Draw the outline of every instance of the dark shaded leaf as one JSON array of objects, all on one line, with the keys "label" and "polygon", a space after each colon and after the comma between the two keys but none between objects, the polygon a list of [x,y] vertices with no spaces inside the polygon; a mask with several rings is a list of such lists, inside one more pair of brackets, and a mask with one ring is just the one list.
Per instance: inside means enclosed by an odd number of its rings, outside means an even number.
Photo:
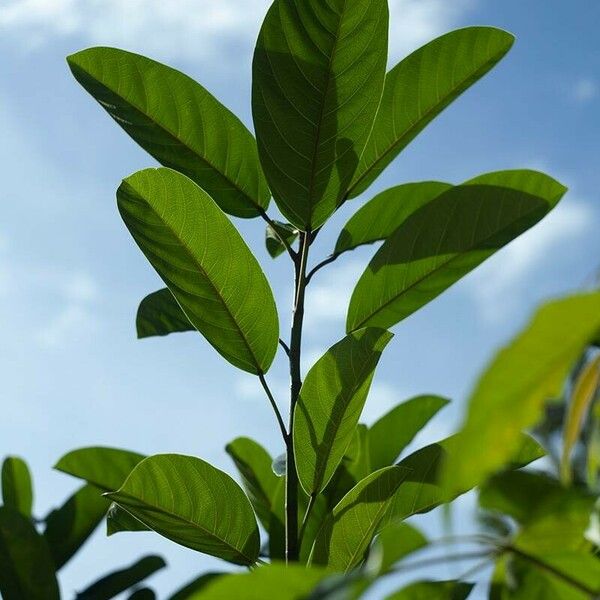
[{"label": "dark shaded leaf", "polygon": [[136,317],[136,323],[137,337],[140,339],[155,336],[164,336],[176,332],[196,331],[194,327],[190,322],[185,314],[168,288],[164,288],[146,296],[139,305]]},{"label": "dark shaded leaf", "polygon": [[283,241],[289,246],[291,246],[297,238],[299,234],[298,230],[290,224],[277,221],[273,221],[273,224],[268,224],[266,228],[265,237],[265,243],[267,251],[272,258],[276,258],[286,251],[286,247]]},{"label": "dark shaded leaf", "polygon": [[140,521],[120,506],[113,502],[109,508],[107,516],[107,536],[110,536],[120,532],[133,532],[148,531],[151,529]]}]

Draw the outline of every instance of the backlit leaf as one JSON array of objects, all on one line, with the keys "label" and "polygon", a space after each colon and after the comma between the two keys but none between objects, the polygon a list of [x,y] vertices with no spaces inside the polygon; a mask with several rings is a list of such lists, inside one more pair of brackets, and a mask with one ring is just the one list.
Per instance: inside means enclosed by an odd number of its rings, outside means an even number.
[{"label": "backlit leaf", "polygon": [[27,517],[31,516],[33,501],[33,489],[31,477],[28,466],[25,461],[18,457],[14,456],[6,457],[2,465],[2,495],[4,506],[14,509]]}]

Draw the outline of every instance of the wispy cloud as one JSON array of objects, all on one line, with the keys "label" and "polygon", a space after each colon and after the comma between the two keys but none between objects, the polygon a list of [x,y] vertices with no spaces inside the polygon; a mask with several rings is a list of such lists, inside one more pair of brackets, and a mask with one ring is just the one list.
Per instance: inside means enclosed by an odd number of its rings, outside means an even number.
[{"label": "wispy cloud", "polygon": [[571,94],[574,101],[580,104],[586,104],[596,99],[600,93],[600,88],[597,82],[591,78],[582,78],[576,82],[572,90]]},{"label": "wispy cloud", "polygon": [[554,254],[553,250],[559,251],[566,245],[594,227],[594,213],[588,205],[580,201],[569,200],[562,204],[539,224],[503,249],[475,272],[468,280],[466,288],[473,297],[482,318],[489,322],[499,322],[508,317],[519,304],[521,298],[520,294],[529,279],[539,267],[546,265]]},{"label": "wispy cloud", "polygon": [[[17,39],[28,48],[38,47],[58,37],[79,37],[87,43],[116,45],[150,53],[163,58],[207,60],[219,55],[219,67],[238,65],[241,58],[248,58],[263,17],[270,4],[270,0],[178,0],[172,3],[161,0],[5,0],[0,6],[0,31],[17,34]],[[392,57],[397,58],[450,27],[472,6],[475,0],[455,0],[451,3],[444,0],[391,0],[390,5],[392,15],[390,43]],[[222,57],[223,51],[228,49],[227,58]]]}]

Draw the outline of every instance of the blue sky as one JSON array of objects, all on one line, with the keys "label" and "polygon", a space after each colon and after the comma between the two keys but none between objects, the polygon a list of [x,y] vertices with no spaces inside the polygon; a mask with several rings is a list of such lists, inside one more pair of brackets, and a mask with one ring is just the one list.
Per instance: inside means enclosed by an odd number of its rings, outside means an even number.
[{"label": "blue sky", "polygon": [[[41,516],[73,490],[78,483],[50,468],[69,449],[90,445],[111,445],[151,453],[174,451],[197,455],[233,472],[222,446],[239,434],[255,437],[277,455],[281,450],[272,414],[254,379],[226,364],[199,335],[186,334],[145,341],[135,340],[134,317],[138,301],[161,284],[129,236],[116,211],[114,192],[123,176],[153,163],[72,80],[63,57],[91,45],[114,45],[141,52],[187,71],[250,124],[250,62],[253,43],[268,0],[5,0],[0,6],[0,171],[2,178],[0,213],[0,367],[3,410],[0,451],[24,456],[32,466],[37,486],[36,511]],[[594,0],[452,0],[392,0],[391,63],[432,37],[459,26],[481,23],[503,27],[518,35],[516,47],[496,69],[438,118],[379,179],[372,192],[396,183],[432,179],[458,182],[480,173],[504,168],[529,167],[545,170],[569,186],[569,195],[550,217],[430,305],[393,329],[397,335],[382,359],[364,415],[369,422],[396,403],[418,393],[440,393],[453,399],[453,406],[435,420],[418,442],[433,441],[455,428],[475,377],[497,346],[512,335],[540,300],[588,284],[600,255],[598,179],[600,107],[600,50],[597,39],[600,5]],[[135,560],[141,551],[164,553],[171,567],[152,580],[163,593],[202,570],[220,565],[150,534],[124,534],[108,539],[100,531],[75,561],[64,570],[62,581],[66,596],[100,573]],[[352,253],[315,278],[309,298],[305,356],[311,361],[342,336],[346,304],[353,285],[373,250]],[[271,278],[286,328],[291,294],[290,268],[284,257],[272,263],[263,247],[263,227],[260,221],[236,222]],[[344,221],[370,194],[345,206],[321,234],[315,255],[327,255]],[[280,356],[269,378],[284,405],[286,388],[284,362]]]}]

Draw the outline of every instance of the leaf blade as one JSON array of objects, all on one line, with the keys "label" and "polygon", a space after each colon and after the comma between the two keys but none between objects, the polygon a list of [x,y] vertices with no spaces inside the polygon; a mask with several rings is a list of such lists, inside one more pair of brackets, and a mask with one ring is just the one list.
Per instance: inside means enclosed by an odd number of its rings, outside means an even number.
[{"label": "leaf blade", "polygon": [[156,336],[164,336],[176,332],[196,331],[177,302],[175,298],[168,288],[164,288],[146,296],[139,305],[136,317],[136,329],[138,339]]},{"label": "leaf blade", "polygon": [[235,228],[207,194],[186,177],[171,170],[160,168],[141,171],[124,180],[117,193],[119,212],[137,244],[169,288],[192,324],[223,357],[237,367],[254,374],[264,373],[270,366],[276,353],[279,336],[278,318],[272,291],[260,266]]},{"label": "leaf blade", "polygon": [[1,478],[2,482],[2,496],[4,505],[17,511],[26,517],[30,517],[32,513],[33,499],[33,489],[30,471],[25,461],[19,457],[13,456],[9,456],[3,461]]}]

